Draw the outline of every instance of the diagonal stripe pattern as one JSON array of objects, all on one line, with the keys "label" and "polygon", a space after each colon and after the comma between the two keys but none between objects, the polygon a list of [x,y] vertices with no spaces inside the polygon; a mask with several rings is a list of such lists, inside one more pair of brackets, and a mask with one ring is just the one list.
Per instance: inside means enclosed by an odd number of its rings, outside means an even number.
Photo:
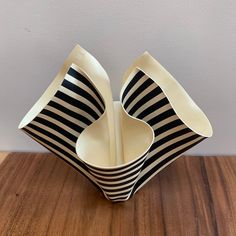
[{"label": "diagonal stripe pattern", "polygon": [[161,170],[176,159],[180,155],[185,151],[202,141],[205,137],[200,136],[187,127],[178,117],[161,88],[150,78],[142,71],[138,70],[136,74],[128,84],[121,95],[122,104],[129,115],[143,120],[151,126],[155,135],[155,140],[151,147],[144,164],[132,191],[133,195],[154,176]]},{"label": "diagonal stripe pattern", "polygon": [[39,114],[27,125],[23,129],[28,135],[62,159],[92,181],[103,193],[107,199],[114,201],[125,201],[131,196],[135,182],[136,182],[138,177],[145,162],[148,153],[146,153],[134,161],[123,166],[117,166],[107,169],[94,167],[82,161],[76,154],[76,141],[83,130],[98,119],[105,112],[105,105],[101,96],[89,79],[80,73],[76,68],[70,67],[60,87],[53,97]]},{"label": "diagonal stripe pattern", "polygon": [[124,89],[121,95],[121,101],[124,108],[129,115],[144,121],[152,127],[155,137],[154,141],[150,149],[140,157],[124,165],[107,168],[100,167],[96,167],[85,162],[78,157],[76,153],[76,143],[79,136],[87,127],[100,118],[105,111],[105,104],[102,97],[91,81],[76,67],[72,65],[69,69],[57,91],[52,98],[33,120],[23,128],[24,132],[85,176],[103,193],[106,198],[114,202],[127,200],[161,170],[172,162],[185,151],[200,142],[205,138],[195,133],[182,122],[177,115],[160,87],[141,70],[137,72]]}]

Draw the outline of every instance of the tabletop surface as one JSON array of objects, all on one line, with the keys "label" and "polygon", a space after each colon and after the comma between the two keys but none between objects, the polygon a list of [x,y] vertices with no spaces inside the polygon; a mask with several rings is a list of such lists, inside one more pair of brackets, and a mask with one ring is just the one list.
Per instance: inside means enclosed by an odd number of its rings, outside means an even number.
[{"label": "tabletop surface", "polygon": [[120,203],[112,203],[105,199],[99,191],[84,177],[62,161],[51,154],[43,153],[0,153],[0,235],[72,235],[93,236],[120,235],[125,236],[138,235],[142,236],[149,235],[192,236],[196,235],[207,236],[215,235],[236,236],[236,157],[207,157],[187,156],[181,157],[159,173],[128,201]]}]

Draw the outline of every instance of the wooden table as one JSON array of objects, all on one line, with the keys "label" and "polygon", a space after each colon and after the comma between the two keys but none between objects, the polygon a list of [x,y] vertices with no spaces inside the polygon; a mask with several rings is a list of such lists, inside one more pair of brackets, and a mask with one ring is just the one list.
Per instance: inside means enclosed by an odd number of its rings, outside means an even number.
[{"label": "wooden table", "polygon": [[91,183],[69,166],[51,154],[27,153],[0,153],[0,235],[60,235],[103,236],[110,235],[132,236],[158,235],[183,236],[205,235],[236,236],[236,157],[192,157],[186,156],[180,158],[157,175],[130,200],[122,203],[112,203],[105,199]]}]

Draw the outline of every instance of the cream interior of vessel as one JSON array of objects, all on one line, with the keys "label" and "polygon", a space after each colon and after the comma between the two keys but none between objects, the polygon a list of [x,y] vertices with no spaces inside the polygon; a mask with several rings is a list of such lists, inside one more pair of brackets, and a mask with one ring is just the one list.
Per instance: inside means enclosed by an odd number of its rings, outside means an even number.
[{"label": "cream interior of vessel", "polygon": [[89,164],[97,167],[101,167],[106,168],[124,165],[125,164],[130,163],[145,154],[152,144],[154,139],[154,136],[152,128],[144,122],[128,115],[123,108],[120,102],[114,102],[114,122],[113,122],[115,133],[115,141],[116,139],[115,148],[116,151],[113,156],[110,155],[108,146],[109,144],[110,137],[105,135],[104,130],[106,129],[107,117],[109,114],[106,112],[95,122],[88,127],[82,132],[77,141],[76,150],[79,157],[84,161]]},{"label": "cream interior of vessel", "polygon": [[[70,66],[73,64],[78,67],[81,72],[85,76],[92,82],[100,94],[104,101],[105,106],[105,110],[101,117],[82,131],[79,136],[76,145],[76,151],[78,158],[91,165],[108,168],[126,164],[135,160],[141,156],[149,149],[153,142],[154,138],[154,134],[152,128],[146,123],[127,114],[120,102],[113,102],[112,97],[109,79],[105,71],[95,58],[78,45],[77,45],[66,60],[59,73],[42,96],[27,114],[20,123],[19,128],[23,128],[33,120],[47,104],[52,98],[60,86]],[[156,84],[160,86],[177,115],[183,122],[188,127],[196,133],[205,137],[210,137],[212,134],[212,128],[209,121],[205,115],[197,105],[193,101],[179,83],[153,58],[148,53],[144,53],[141,57],[137,59],[127,71],[124,76],[121,94],[130,81],[137,70],[141,70],[151,78]]]},{"label": "cream interior of vessel", "polygon": [[109,79],[105,71],[96,59],[84,49],[78,45],[72,50],[72,51],[64,63],[56,77],[49,86],[40,98],[25,116],[19,124],[18,128],[21,129],[28,125],[44,108],[53,97],[61,85],[67,72],[71,65],[78,70],[89,80],[90,80],[100,94],[104,101],[105,107],[105,111],[102,116],[83,131],[78,138],[76,149],[78,156],[78,158],[92,165],[107,167],[121,165],[129,162],[135,159],[142,154],[151,144],[153,140],[153,133],[150,127],[143,122],[133,118],[126,114],[119,103],[113,103]]}]

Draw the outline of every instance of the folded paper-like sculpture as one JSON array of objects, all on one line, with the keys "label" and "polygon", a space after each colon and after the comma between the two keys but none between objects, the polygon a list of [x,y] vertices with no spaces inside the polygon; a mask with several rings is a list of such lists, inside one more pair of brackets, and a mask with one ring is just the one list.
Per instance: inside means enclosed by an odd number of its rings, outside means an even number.
[{"label": "folded paper-like sculpture", "polygon": [[113,102],[109,79],[105,71],[95,58],[77,44],[70,54],[56,77],[42,96],[21,121],[19,128],[35,140],[69,164],[85,176],[101,190],[106,198],[113,201],[126,201],[154,176],[165,167],[179,157],[183,152],[197,144],[206,138],[212,136],[212,128],[207,118],[182,87],[151,55],[146,52],[133,63],[124,76],[119,102]]}]

